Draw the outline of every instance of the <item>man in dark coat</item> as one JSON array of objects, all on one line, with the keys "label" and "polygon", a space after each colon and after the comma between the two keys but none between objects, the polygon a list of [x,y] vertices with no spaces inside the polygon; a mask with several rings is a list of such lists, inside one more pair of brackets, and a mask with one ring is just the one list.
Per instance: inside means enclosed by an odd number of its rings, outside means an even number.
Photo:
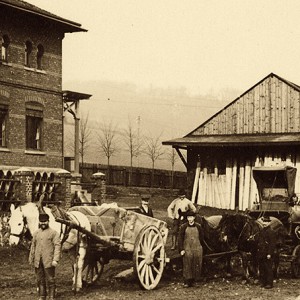
[{"label": "man in dark coat", "polygon": [[276,249],[276,235],[275,231],[271,228],[270,223],[270,217],[266,216],[262,219],[264,228],[260,232],[258,236],[258,261],[260,277],[261,286],[267,289],[273,288],[273,268],[274,256]]},{"label": "man in dark coat", "polygon": [[186,212],[187,222],[182,225],[179,230],[178,241],[178,249],[183,258],[183,268],[184,286],[189,287],[193,285],[194,281],[199,279],[201,275],[203,255],[203,250],[202,245],[204,237],[203,230],[201,225],[195,222],[195,212],[191,211]]},{"label": "man in dark coat", "polygon": [[141,204],[139,208],[139,213],[141,213],[142,214],[150,217],[154,217],[153,214],[153,212],[150,206],[149,205],[150,196],[148,195],[142,195],[141,198]]},{"label": "man in dark coat", "polygon": [[54,299],[55,295],[55,268],[60,258],[61,245],[60,240],[59,233],[49,227],[49,215],[44,213],[39,215],[39,229],[34,232],[29,256],[29,263],[34,265],[37,283],[38,292],[39,296],[39,300],[45,300],[47,295],[46,288],[46,283],[49,289],[49,300]]}]

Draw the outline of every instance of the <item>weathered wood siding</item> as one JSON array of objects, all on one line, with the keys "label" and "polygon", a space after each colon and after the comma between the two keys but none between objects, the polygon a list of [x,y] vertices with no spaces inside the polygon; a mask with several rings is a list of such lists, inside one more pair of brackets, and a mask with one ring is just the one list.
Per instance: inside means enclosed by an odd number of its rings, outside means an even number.
[{"label": "weathered wood siding", "polygon": [[289,85],[276,76],[271,75],[244,94],[194,131],[189,135],[222,135],[266,133],[288,133],[299,132],[300,128],[300,117],[299,113],[300,107],[300,92],[291,85]]}]

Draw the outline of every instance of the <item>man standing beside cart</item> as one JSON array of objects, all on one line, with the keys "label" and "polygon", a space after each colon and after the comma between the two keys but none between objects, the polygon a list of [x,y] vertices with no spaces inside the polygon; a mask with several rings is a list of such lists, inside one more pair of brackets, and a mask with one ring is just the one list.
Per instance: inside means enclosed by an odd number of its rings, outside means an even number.
[{"label": "man standing beside cart", "polygon": [[181,189],[178,194],[178,197],[171,202],[167,209],[168,215],[168,217],[172,219],[173,220],[172,229],[172,250],[176,249],[177,245],[177,240],[179,229],[185,219],[185,215],[187,211],[191,211],[196,212],[196,208],[192,202],[188,198],[187,200],[185,190]]},{"label": "man standing beside cart", "polygon": [[203,250],[202,246],[204,238],[203,230],[201,225],[195,222],[195,212],[189,210],[186,215],[187,217],[187,222],[180,227],[178,238],[178,249],[180,253],[183,258],[183,267],[184,287],[191,287],[196,280],[200,279],[202,267],[203,254]]},{"label": "man standing beside cart", "polygon": [[60,258],[61,244],[59,233],[49,227],[49,215],[45,213],[39,214],[39,229],[34,232],[29,256],[29,263],[34,265],[36,277],[39,300],[45,300],[47,295],[46,287],[48,286],[49,290],[49,295],[48,299],[51,300],[55,298],[55,268]]},{"label": "man standing beside cart", "polygon": [[273,266],[274,256],[276,249],[276,236],[275,231],[271,228],[270,224],[271,220],[269,216],[264,216],[262,219],[263,227],[258,236],[258,247],[257,251],[258,255],[259,277],[260,277],[261,286],[267,289],[273,288]]}]

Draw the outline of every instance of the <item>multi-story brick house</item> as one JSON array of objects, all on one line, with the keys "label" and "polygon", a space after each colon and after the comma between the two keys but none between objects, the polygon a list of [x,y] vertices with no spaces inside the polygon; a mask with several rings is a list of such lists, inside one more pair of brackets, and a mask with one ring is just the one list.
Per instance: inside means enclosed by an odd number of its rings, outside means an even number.
[{"label": "multi-story brick house", "polygon": [[[8,208],[7,202],[12,202],[17,199],[31,201],[35,188],[32,182],[37,181],[37,173],[50,176],[52,181],[57,179],[63,167],[63,104],[62,81],[62,43],[66,33],[85,31],[80,24],[64,19],[21,0],[0,0],[0,128],[0,212],[2,202],[7,201],[4,207]],[[13,196],[13,188],[10,180],[23,183],[19,186],[19,196]],[[61,181],[60,188],[64,188],[68,183]],[[66,197],[65,193],[61,193],[61,197]]]},{"label": "multi-story brick house", "polygon": [[9,166],[34,166],[56,168],[63,168],[63,111],[62,88],[62,44],[65,33],[83,31],[80,24],[59,17],[23,1],[17,0],[0,0],[0,33],[1,49],[0,74],[0,165]]}]

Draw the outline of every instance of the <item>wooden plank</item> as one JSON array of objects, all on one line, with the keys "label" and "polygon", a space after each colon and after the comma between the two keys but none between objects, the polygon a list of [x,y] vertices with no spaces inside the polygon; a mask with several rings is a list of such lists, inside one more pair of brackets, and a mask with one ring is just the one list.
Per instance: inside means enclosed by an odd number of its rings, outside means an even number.
[{"label": "wooden plank", "polygon": [[265,123],[265,131],[266,133],[270,133],[271,128],[270,111],[271,93],[270,94],[271,88],[271,78],[269,78],[265,88]]},{"label": "wooden plank", "polygon": [[237,161],[238,160],[234,159],[232,169],[232,179],[231,192],[230,205],[230,209],[234,210],[235,208],[236,189],[237,171]]},{"label": "wooden plank", "polygon": [[204,167],[203,170],[203,178],[204,176],[203,185],[203,197],[205,205],[207,206],[208,202],[207,197],[207,167]]},{"label": "wooden plank", "polygon": [[204,194],[204,180],[203,173],[204,172],[200,171],[199,178],[199,183],[198,192],[197,199],[198,197],[197,204],[200,205],[205,205],[205,200],[203,196]]},{"label": "wooden plank", "polygon": [[230,207],[231,188],[232,172],[232,164],[230,160],[228,158],[226,161],[226,198],[226,208],[229,209]]},{"label": "wooden plank", "polygon": [[199,181],[200,169],[200,159],[197,163],[195,171],[194,183],[193,186],[192,197],[191,201],[195,204],[197,204],[196,197],[198,190]]},{"label": "wooden plank", "polygon": [[245,171],[244,166],[244,162],[242,162],[240,163],[239,174],[239,210],[243,210],[244,187],[244,175]]},{"label": "wooden plank", "polygon": [[276,86],[275,77],[272,77],[271,80],[271,94],[270,111],[271,115],[270,116],[271,128],[271,132],[274,133],[275,131],[275,120],[276,102]]},{"label": "wooden plank", "polygon": [[295,95],[294,112],[294,123],[293,128],[294,126],[294,132],[298,132],[300,128],[300,97],[300,93],[295,91],[294,90]]},{"label": "wooden plank", "polygon": [[243,210],[245,210],[248,208],[250,208],[249,205],[250,187],[251,171],[250,161],[248,160],[247,160],[245,166],[245,174],[244,185],[243,202]]}]

